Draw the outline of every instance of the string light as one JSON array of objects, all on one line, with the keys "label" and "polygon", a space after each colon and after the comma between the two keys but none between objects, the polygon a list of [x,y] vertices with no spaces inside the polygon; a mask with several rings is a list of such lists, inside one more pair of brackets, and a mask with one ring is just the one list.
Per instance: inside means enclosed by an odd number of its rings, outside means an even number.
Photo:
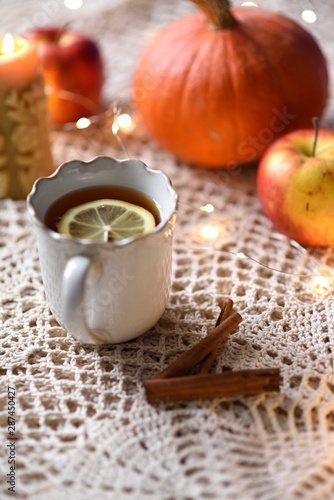
[{"label": "string light", "polygon": [[[205,224],[193,228],[191,234],[187,237],[183,236],[182,243],[186,244],[187,249],[195,251],[206,252],[212,251],[224,254],[232,255],[241,260],[249,260],[270,271],[303,279],[306,278],[313,278],[317,279],[312,286],[318,291],[328,289],[330,284],[334,284],[334,270],[327,268],[327,271],[322,270],[320,274],[319,268],[319,261],[310,255],[307,249],[294,240],[289,239],[281,233],[272,232],[269,239],[280,242],[284,245],[288,244],[293,249],[308,259],[312,265],[310,272],[297,272],[276,268],[264,263],[252,256],[241,251],[233,251],[215,247],[219,239],[221,245],[224,241],[224,237],[233,234],[235,224],[230,218],[224,217],[219,218],[215,217],[213,221],[208,220]],[[213,212],[217,213],[217,207],[210,203],[203,203],[200,205],[195,205],[180,201],[179,208],[194,211],[198,210],[202,212],[212,213]],[[227,243],[227,238],[224,243]]]},{"label": "string light", "polygon": [[[103,127],[107,124],[108,129],[116,138],[124,154],[129,157],[127,150],[122,140],[119,135],[120,130],[124,133],[129,133],[133,131],[135,127],[135,123],[130,113],[122,111],[122,107],[118,102],[113,102],[109,107],[99,114],[88,117],[80,117],[74,124],[75,128],[80,130],[89,128],[92,125],[96,123]],[[81,104],[89,109],[96,105],[85,97],[66,90],[56,90],[50,86],[46,86],[45,91],[46,95],[56,94],[64,99]],[[69,129],[73,128],[73,123],[67,123],[61,126],[65,129]]]},{"label": "string light", "polygon": [[[279,269],[264,263],[250,255],[246,254],[242,251],[233,251],[215,247],[218,238],[222,240],[223,236],[229,233],[227,228],[228,222],[226,219],[212,224],[205,224],[199,227],[187,241],[187,248],[196,251],[212,251],[232,255],[241,260],[249,260],[273,272],[300,278],[313,278],[312,285],[312,290],[319,295],[330,289],[334,282],[334,270],[328,267],[323,268],[319,272],[319,263],[314,257],[310,256],[308,251],[302,246],[294,240],[289,240],[283,235],[274,233],[270,236],[273,240],[280,241],[287,243],[294,249],[301,254],[307,257],[312,265],[312,271],[303,273],[281,269]],[[203,245],[202,242],[211,242],[213,246]],[[201,207],[197,209],[201,210]]]},{"label": "string light", "polygon": [[[119,135],[119,132],[122,127],[122,124],[127,123],[128,125],[132,123],[132,117],[126,113],[122,113],[120,103],[114,102],[112,106],[113,118],[112,127],[111,125],[111,130],[113,134],[116,138],[124,154],[129,157],[127,150],[122,140]],[[122,117],[120,121],[118,120]]]},{"label": "string light", "polygon": [[272,266],[266,264],[260,261],[249,255],[247,255],[240,251],[236,252],[229,250],[217,248],[209,246],[198,245],[198,242],[192,240],[192,243],[186,247],[195,251],[211,251],[232,255],[236,257],[241,260],[247,259],[271,271],[282,274],[296,277],[301,278],[318,278],[319,280],[317,283],[323,286],[334,280],[334,274],[319,274],[319,271],[315,271],[310,273],[297,273],[292,271],[288,271],[281,269],[276,268]]}]

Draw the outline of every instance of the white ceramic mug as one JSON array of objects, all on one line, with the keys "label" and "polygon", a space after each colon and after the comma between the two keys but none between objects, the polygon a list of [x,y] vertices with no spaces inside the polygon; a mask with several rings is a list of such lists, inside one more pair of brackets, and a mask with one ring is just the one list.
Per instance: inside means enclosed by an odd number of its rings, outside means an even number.
[{"label": "white ceramic mug", "polygon": [[[51,177],[37,179],[27,199],[28,208],[37,229],[37,242],[42,276],[46,294],[51,309],[57,320],[69,333],[82,342],[94,344],[123,342],[138,337],[154,326],[164,312],[169,295],[171,276],[172,244],[177,208],[178,198],[167,176],[161,171],[151,169],[136,159],[120,160],[100,155],[89,162],[71,161],[62,164]],[[156,201],[161,213],[161,221],[152,232],[136,239],[131,238],[117,242],[97,243],[64,236],[46,226],[44,219],[50,205],[67,193],[82,188],[101,185],[122,186],[141,192]]]}]

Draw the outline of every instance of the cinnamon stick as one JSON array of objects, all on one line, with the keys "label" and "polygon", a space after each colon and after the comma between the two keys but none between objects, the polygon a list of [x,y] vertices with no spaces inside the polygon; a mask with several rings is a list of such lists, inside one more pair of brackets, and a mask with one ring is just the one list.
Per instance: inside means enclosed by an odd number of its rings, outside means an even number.
[{"label": "cinnamon stick", "polygon": [[229,316],[232,314],[233,304],[233,300],[229,298],[222,299],[222,300],[220,304],[221,309],[220,313],[216,321],[215,327],[216,327]]},{"label": "cinnamon stick", "polygon": [[196,400],[200,399],[237,397],[249,395],[254,395],[266,392],[279,391],[281,381],[279,369],[273,368],[265,369],[243,370],[213,375],[196,375],[171,378],[154,378],[147,380],[144,384],[148,404],[160,401]]},{"label": "cinnamon stick", "polygon": [[241,323],[242,319],[241,315],[238,313],[234,313],[223,321],[206,336],[191,348],[183,353],[164,370],[154,377],[154,379],[158,379],[170,377],[179,377],[186,374],[199,363],[213,350]]},{"label": "cinnamon stick", "polygon": [[[222,302],[221,306],[221,310],[216,322],[216,327],[223,321],[231,315],[233,308],[233,303],[232,299],[228,298]],[[211,366],[217,354],[218,350],[220,346],[219,342],[216,347],[207,355],[203,362],[199,373],[202,374],[208,373]]]}]

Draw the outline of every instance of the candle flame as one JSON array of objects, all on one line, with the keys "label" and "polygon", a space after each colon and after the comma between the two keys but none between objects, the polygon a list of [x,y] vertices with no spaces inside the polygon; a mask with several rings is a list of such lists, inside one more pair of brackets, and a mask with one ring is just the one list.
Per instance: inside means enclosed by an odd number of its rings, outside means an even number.
[{"label": "candle flame", "polygon": [[14,42],[14,40],[11,34],[7,32],[3,38],[1,50],[2,55],[3,54],[5,54],[13,52],[15,47]]}]

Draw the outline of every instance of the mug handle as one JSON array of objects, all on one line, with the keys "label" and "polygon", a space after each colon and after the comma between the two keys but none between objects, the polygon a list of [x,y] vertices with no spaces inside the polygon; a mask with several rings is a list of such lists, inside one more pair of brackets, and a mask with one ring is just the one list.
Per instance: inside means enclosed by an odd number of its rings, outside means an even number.
[{"label": "mug handle", "polygon": [[68,260],[65,267],[62,279],[62,311],[65,325],[68,327],[69,332],[77,339],[85,343],[98,344],[110,342],[108,333],[101,331],[92,331],[86,322],[84,306],[84,297],[85,283],[88,272],[93,262],[91,257],[83,255],[77,255]]}]

